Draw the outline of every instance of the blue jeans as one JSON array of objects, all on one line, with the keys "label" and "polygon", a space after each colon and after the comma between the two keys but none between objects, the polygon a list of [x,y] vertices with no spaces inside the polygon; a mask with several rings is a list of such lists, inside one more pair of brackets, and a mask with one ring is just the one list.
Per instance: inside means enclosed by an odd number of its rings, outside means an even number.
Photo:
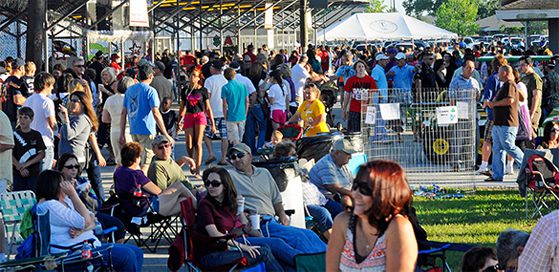
[{"label": "blue jeans", "polygon": [[504,175],[504,165],[506,157],[506,153],[512,156],[516,163],[520,165],[523,159],[524,154],[519,147],[515,146],[515,141],[518,128],[517,127],[499,126],[494,125],[492,129],[492,135],[493,139],[492,150],[493,158],[492,162],[493,178],[497,180],[502,180]]},{"label": "blue jeans", "polygon": [[327,203],[323,206],[317,205],[307,205],[308,210],[310,214],[313,218],[313,221],[317,223],[320,230],[323,233],[327,231],[332,228],[333,222],[333,218],[338,214],[343,211],[343,207],[339,203],[332,200],[328,199]]},{"label": "blue jeans", "polygon": [[[302,254],[302,252],[294,248],[287,243],[283,240],[279,238],[267,237],[247,237],[246,240],[252,245],[266,246],[270,248],[272,253],[277,259],[285,267],[295,267],[295,257],[300,254]],[[243,238],[239,238],[238,241],[243,242]]]},{"label": "blue jeans", "polygon": [[95,249],[104,249],[112,245],[113,247],[109,256],[109,251],[103,251],[102,253],[104,261],[107,262],[112,257],[112,263],[116,271],[142,271],[143,261],[144,257],[142,249],[138,248],[137,246],[126,244],[102,244],[102,246]]},{"label": "blue jeans", "polygon": [[270,248],[266,245],[262,245],[259,249],[260,254],[253,258],[247,253],[243,253],[242,256],[240,251],[236,250],[220,251],[211,253],[204,256],[200,259],[200,263],[205,267],[209,268],[216,267],[233,263],[236,260],[244,256],[247,258],[249,266],[257,264],[261,262],[265,262],[267,272],[268,271],[283,271],[282,267],[277,261],[272,253]]},{"label": "blue jeans", "polygon": [[41,172],[45,170],[50,169],[52,168],[52,164],[54,159],[54,146],[47,146],[45,150],[45,156],[41,162],[40,169]]},{"label": "blue jeans", "polygon": [[285,226],[280,224],[274,220],[267,220],[269,221],[261,220],[261,230],[264,237],[269,237],[280,238],[293,248],[303,253],[321,253],[326,251],[326,245],[315,233],[310,230],[289,226]]},{"label": "blue jeans", "polygon": [[104,190],[102,186],[102,180],[100,167],[97,159],[95,154],[92,154],[92,155],[86,170],[88,178],[88,180],[90,180],[92,188],[97,196],[101,201],[102,203],[105,199],[104,194]]},{"label": "blue jeans", "polygon": [[[261,106],[262,105],[258,104],[249,108],[245,125],[245,131],[242,142],[248,145],[251,148],[253,156],[257,154],[257,149],[263,146],[266,138],[266,120]],[[258,140],[256,143],[256,134],[257,128],[259,132],[258,136]]]}]

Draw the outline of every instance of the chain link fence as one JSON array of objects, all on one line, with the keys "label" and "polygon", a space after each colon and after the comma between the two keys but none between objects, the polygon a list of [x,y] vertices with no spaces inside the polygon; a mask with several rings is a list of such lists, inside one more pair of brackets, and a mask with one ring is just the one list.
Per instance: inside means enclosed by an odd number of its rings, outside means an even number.
[{"label": "chain link fence", "polygon": [[361,121],[361,131],[365,152],[369,160],[380,159],[386,159],[396,161],[405,168],[412,181],[422,181],[427,182],[439,180],[455,180],[455,182],[472,181],[475,169],[478,138],[478,128],[476,120],[476,92],[472,90],[456,90],[450,92],[446,89],[424,89],[420,91],[400,89],[363,91],[361,95],[362,108]]}]

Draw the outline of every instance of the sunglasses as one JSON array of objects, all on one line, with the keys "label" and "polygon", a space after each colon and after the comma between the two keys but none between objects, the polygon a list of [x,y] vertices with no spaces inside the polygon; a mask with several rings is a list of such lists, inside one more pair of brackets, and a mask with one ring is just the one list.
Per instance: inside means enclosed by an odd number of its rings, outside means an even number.
[{"label": "sunglasses", "polygon": [[559,132],[559,129],[555,128],[551,129],[551,132]]},{"label": "sunglasses", "polygon": [[222,184],[220,181],[216,180],[207,180],[203,182],[206,187],[210,187],[210,185],[215,188],[218,187]]},{"label": "sunglasses", "polygon": [[370,196],[372,195],[372,191],[369,187],[368,183],[364,182],[354,182],[351,187],[352,191],[356,191],[358,190],[362,195],[366,195]]},{"label": "sunglasses", "polygon": [[233,153],[229,155],[229,158],[232,160],[236,160],[237,158],[240,159],[244,158],[246,155],[246,154],[242,152],[237,152],[239,153]]},{"label": "sunglasses", "polygon": [[162,150],[166,148],[170,148],[171,146],[171,144],[163,144],[165,145],[161,145],[157,147],[159,150]]},{"label": "sunglasses", "polygon": [[80,103],[82,102],[78,99],[70,99],[70,102],[76,103]]},{"label": "sunglasses", "polygon": [[67,169],[78,169],[79,171],[80,165],[76,164],[77,165],[64,165],[63,167]]},{"label": "sunglasses", "polygon": [[86,66],[84,65],[74,65],[74,67],[83,68]]}]

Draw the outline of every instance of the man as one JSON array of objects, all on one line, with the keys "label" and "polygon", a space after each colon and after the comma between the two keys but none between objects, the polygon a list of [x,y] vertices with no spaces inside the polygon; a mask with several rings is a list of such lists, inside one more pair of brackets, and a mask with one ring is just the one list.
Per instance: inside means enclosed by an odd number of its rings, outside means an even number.
[{"label": "man", "polygon": [[44,157],[41,163],[40,170],[43,171],[51,168],[54,160],[54,129],[56,124],[55,113],[55,108],[53,100],[49,98],[52,92],[55,82],[55,78],[50,74],[45,72],[41,72],[34,78],[34,94],[32,95],[25,101],[24,106],[31,108],[34,113],[34,117],[30,127],[34,130],[38,131],[41,135],[46,148]]},{"label": "man", "polygon": [[421,93],[424,88],[426,92],[433,91],[439,87],[436,81],[436,74],[432,67],[433,67],[434,55],[430,53],[424,53],[423,55],[422,62],[419,68],[420,68],[415,78],[416,100],[420,101],[421,97]]},{"label": "man", "polygon": [[546,215],[540,219],[534,228],[518,260],[518,272],[543,271],[559,271],[559,218],[559,211],[556,210]]},{"label": "man", "polygon": [[297,107],[302,103],[303,99],[303,92],[305,84],[310,75],[305,67],[308,61],[308,57],[305,55],[300,57],[298,63],[291,68],[291,74],[294,85],[296,95],[294,104],[290,103],[290,107],[295,106]]},{"label": "man", "polygon": [[[215,60],[210,63],[210,71],[212,75],[204,81],[204,87],[207,89],[210,96],[210,102],[216,127],[220,134],[221,140],[221,159],[218,165],[227,165],[226,156],[228,147],[227,134],[227,129],[223,111],[223,104],[221,98],[222,87],[228,83],[227,79],[223,76],[223,61]],[[208,164],[216,160],[213,152],[212,139],[214,136],[211,132],[211,127],[207,125],[204,137],[204,141],[208,150],[208,158],[205,163]]]},{"label": "man", "polygon": [[[0,163],[0,183],[0,193],[5,193],[7,188],[12,184],[13,180],[13,170],[11,160],[12,162],[12,149],[14,148],[14,144],[13,131],[8,116],[4,112],[0,111]],[[1,243],[0,241],[0,247],[2,247]]]},{"label": "man", "polygon": [[309,180],[318,187],[321,192],[330,199],[334,199],[336,195],[340,195],[343,200],[342,204],[348,204],[351,195],[352,175],[347,166],[352,154],[356,152],[351,144],[347,139],[334,141],[332,151],[327,155],[322,158],[313,166],[309,172]]},{"label": "man", "polygon": [[132,140],[141,144],[143,148],[141,164],[142,170],[146,173],[151,161],[153,154],[151,144],[156,133],[156,126],[159,128],[163,135],[167,137],[172,146],[174,141],[167,132],[159,110],[159,106],[160,102],[155,89],[148,85],[153,81],[154,75],[153,68],[149,65],[144,65],[139,67],[139,73],[138,77],[140,82],[131,86],[127,89],[123,103],[124,106],[122,110],[120,128],[121,126],[120,144],[125,145],[125,132],[127,116],[130,126],[130,133]]},{"label": "man", "polygon": [[[395,102],[400,102],[400,113],[401,123],[406,125],[407,113],[407,109],[412,102],[412,94],[411,94],[414,75],[414,67],[407,64],[406,61],[406,55],[400,51],[395,57],[396,62],[397,60],[397,65],[391,68],[387,74],[387,78],[391,78],[394,90],[391,95]],[[400,139],[401,128],[398,127],[396,130],[398,133],[398,138]]]},{"label": "man", "polygon": [[535,73],[533,66],[533,61],[529,56],[525,56],[520,58],[519,63],[520,71],[523,75],[522,82],[526,85],[528,93],[528,99],[527,99],[530,115],[532,126],[532,138],[536,138],[538,130],[540,117],[541,117],[542,89],[543,91],[543,81],[539,75]]},{"label": "man", "polygon": [[101,75],[102,70],[106,67],[103,63],[104,59],[103,52],[99,50],[100,51],[97,51],[93,59],[93,62],[88,67],[94,69],[96,73],[96,77],[92,80],[96,83],[94,84],[102,84]]},{"label": "man", "polygon": [[[388,84],[384,69],[389,61],[389,57],[380,51],[375,57],[376,64],[371,72],[371,76],[375,81],[380,92],[373,94],[380,97],[375,97],[374,101],[376,104],[381,103],[386,103],[388,100]],[[386,122],[382,119],[380,113],[380,111],[377,107],[377,115],[375,127],[375,140],[381,140],[381,141],[386,139],[386,130],[385,126]]]},{"label": "man", "polygon": [[25,62],[20,58],[18,58],[13,61],[12,66],[12,74],[6,79],[4,83],[5,93],[6,94],[5,98],[6,100],[2,102],[2,110],[8,117],[13,128],[15,128],[17,121],[17,109],[22,106],[23,106],[26,99],[29,95],[25,82],[22,77],[25,75],[25,67],[24,69]]},{"label": "man", "polygon": [[165,71],[165,64],[160,61],[156,61],[154,69],[155,75],[153,80],[150,86],[154,88],[157,92],[160,101],[163,101],[163,98],[168,97],[174,100],[173,87],[171,82],[163,75],[163,71]]},{"label": "man", "polygon": [[369,95],[373,95],[371,90],[376,90],[377,86],[375,80],[367,74],[365,61],[360,60],[355,63],[354,68],[356,72],[356,75],[349,78],[344,86],[344,97],[342,109],[342,118],[347,121],[347,128],[348,132],[361,132],[361,112],[362,108],[361,101],[367,101]]},{"label": "man", "polygon": [[[309,230],[289,226],[289,219],[284,210],[281,196],[278,188],[273,178],[267,169],[254,167],[251,163],[252,161],[251,149],[246,145],[242,143],[232,146],[229,153],[229,157],[235,169],[229,171],[238,194],[245,198],[245,212],[252,214],[256,213],[261,215],[261,228],[263,236],[280,238],[293,248],[285,252],[290,258],[279,258],[293,265],[294,265],[292,258],[298,254],[307,253],[317,253],[326,251],[326,246],[315,233]],[[279,221],[275,220],[274,216],[279,216]]]},{"label": "man", "polygon": [[231,68],[227,68],[224,73],[225,78],[228,80],[228,83],[222,87],[221,97],[222,101],[224,117],[226,121],[228,140],[232,145],[240,143],[243,138],[245,129],[245,123],[248,112],[249,100],[249,95],[245,85],[236,80],[236,72]]},{"label": "man", "polygon": [[[475,68],[472,77],[481,85],[479,86],[483,88],[482,84],[483,84],[481,73],[476,69]],[[464,62],[468,60],[474,61],[475,64],[475,55],[472,54],[474,53],[467,53],[469,54],[465,54],[463,60]],[[462,64],[462,66],[455,70],[453,74],[453,79],[461,75],[462,74],[463,66]]]},{"label": "man", "polygon": [[154,154],[154,156],[149,167],[147,176],[152,181],[162,190],[164,190],[172,184],[176,182],[182,182],[187,188],[192,190],[192,186],[189,181],[187,176],[184,173],[181,167],[187,163],[192,170],[195,166],[195,162],[190,158],[183,156],[176,161],[172,159],[171,154],[172,146],[164,135],[157,135],[152,142],[152,147]]},{"label": "man", "polygon": [[[87,81],[89,85],[91,90],[93,103],[94,107],[100,103],[99,99],[100,99],[99,95],[97,91],[97,86],[95,83],[95,78],[91,78],[86,75],[85,76],[86,65],[85,67],[85,62],[83,58],[79,57],[79,58],[74,59],[72,63],[72,68],[75,73],[78,77],[80,79]],[[96,76],[97,78],[97,73]]]},{"label": "man", "polygon": [[493,156],[492,165],[493,175],[484,181],[503,181],[504,172],[505,152],[512,156],[515,161],[520,165],[525,154],[515,145],[515,141],[519,123],[518,116],[518,93],[512,69],[509,65],[505,65],[499,68],[499,80],[505,82],[501,88],[494,97],[493,101],[487,102],[487,106],[493,109],[494,119],[494,124],[492,132],[493,136],[493,141],[492,150]]},{"label": "man", "polygon": [[548,115],[555,107],[559,106],[559,73],[557,72],[556,63],[549,63],[545,69],[546,76],[544,78],[544,84],[542,102],[542,111],[543,116],[542,119],[545,119]]},{"label": "man", "polygon": [[505,271],[515,271],[518,266],[518,258],[522,253],[527,242],[529,238],[529,234],[523,231],[511,229],[505,231],[500,233],[497,239],[496,245],[496,249],[497,259],[501,268]]},{"label": "man", "polygon": [[[463,71],[461,75],[453,79],[450,84],[448,94],[450,100],[450,104],[454,106],[459,106],[456,102],[465,102],[469,112],[472,107],[469,106],[478,101],[480,94],[480,85],[476,79],[472,77],[475,67],[474,61],[468,59],[462,65]],[[475,144],[468,146],[465,141],[468,139],[477,139],[476,134],[472,135],[459,135],[471,131],[471,122],[468,120],[464,121],[459,119],[453,130],[454,139],[454,143],[452,147],[453,153],[454,170],[459,170],[464,166],[462,160],[465,158],[467,162],[474,159],[474,150]],[[468,150],[469,147],[472,150]]]}]

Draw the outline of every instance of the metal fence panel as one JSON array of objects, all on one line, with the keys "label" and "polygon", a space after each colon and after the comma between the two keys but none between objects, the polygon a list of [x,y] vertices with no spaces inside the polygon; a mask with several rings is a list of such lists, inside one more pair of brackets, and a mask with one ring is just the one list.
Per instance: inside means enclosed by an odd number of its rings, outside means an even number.
[{"label": "metal fence panel", "polygon": [[[408,173],[413,174],[419,179],[435,179],[439,178],[448,179],[453,175],[459,176],[463,179],[472,179],[475,170],[478,133],[476,117],[476,92],[472,90],[457,90],[449,95],[448,89],[424,89],[420,91],[413,91],[402,89],[390,89],[388,90],[367,90],[362,95],[361,134],[362,134],[365,152],[370,160],[379,159],[386,159],[395,161],[402,165]],[[444,173],[441,175],[432,175],[437,173]]]}]

